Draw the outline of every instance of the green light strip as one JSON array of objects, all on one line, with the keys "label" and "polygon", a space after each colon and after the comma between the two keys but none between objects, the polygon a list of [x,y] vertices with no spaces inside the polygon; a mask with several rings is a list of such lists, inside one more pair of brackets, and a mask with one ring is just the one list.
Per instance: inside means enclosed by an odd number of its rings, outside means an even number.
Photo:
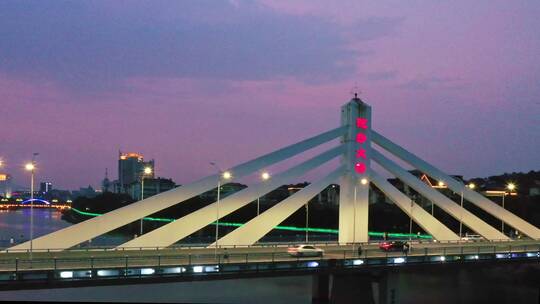
[{"label": "green light strip", "polygon": [[[279,225],[274,228],[278,230],[309,232],[324,233],[334,234],[338,234],[339,231],[335,229],[319,228],[307,228],[291,226],[279,226]],[[407,237],[426,239],[432,239],[432,236],[428,235],[422,235],[402,233],[388,233],[388,237],[403,238],[409,238]],[[173,219],[163,218],[145,217],[144,220],[148,221],[171,222],[176,221]],[[244,225],[243,223],[224,222],[220,222],[218,226],[233,227],[240,227]],[[96,213],[84,212],[72,207],[71,210],[82,215],[93,216],[100,216],[103,214]],[[368,232],[368,235],[371,236],[384,237],[384,232]],[[216,222],[210,223],[214,225],[217,223]]]}]

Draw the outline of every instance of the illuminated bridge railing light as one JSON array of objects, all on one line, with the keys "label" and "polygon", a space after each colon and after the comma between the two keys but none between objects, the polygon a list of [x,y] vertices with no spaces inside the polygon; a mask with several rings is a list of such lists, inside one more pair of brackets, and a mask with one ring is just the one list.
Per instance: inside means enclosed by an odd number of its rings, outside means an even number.
[{"label": "illuminated bridge railing light", "polygon": [[[294,231],[305,232],[305,231],[318,233],[337,234],[340,232],[336,229],[320,228],[310,228],[290,226],[285,226],[279,225],[273,228],[279,230]],[[407,238],[411,237],[417,239],[432,239],[432,235],[424,235],[401,233],[387,233],[387,236],[391,238]],[[83,215],[96,217],[103,215],[100,213],[95,213],[82,211],[72,207],[70,209],[79,214]],[[147,221],[172,222],[176,219],[165,218],[145,217],[144,220]],[[240,227],[244,225],[243,223],[223,222],[219,222],[219,226],[228,227]],[[385,233],[381,232],[368,232],[369,236],[374,237],[384,237]],[[212,225],[216,225],[216,222],[213,222]]]}]

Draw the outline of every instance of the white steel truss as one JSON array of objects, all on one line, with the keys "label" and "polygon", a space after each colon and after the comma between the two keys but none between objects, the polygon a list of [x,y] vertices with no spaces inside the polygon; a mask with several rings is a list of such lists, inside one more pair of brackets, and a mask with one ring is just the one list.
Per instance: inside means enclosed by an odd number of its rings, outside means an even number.
[{"label": "white steel truss", "polygon": [[[286,183],[294,182],[296,178],[340,155],[342,164],[337,169],[252,219],[245,224],[219,239],[217,243],[222,246],[252,245],[332,183],[340,181],[339,216],[339,243],[368,242],[369,181],[378,188],[423,229],[439,241],[458,241],[460,237],[371,169],[370,161],[378,164],[452,216],[488,240],[510,240],[505,235],[399,166],[372,147],[371,142],[430,176],[443,182],[454,192],[531,238],[540,240],[540,229],[530,224],[469,188],[371,129],[371,107],[356,97],[342,107],[341,127],[331,130],[239,165],[230,169],[235,179],[247,176],[274,164],[336,139],[341,138],[340,144],[275,176],[269,181],[254,185],[198,210],[119,246],[127,249],[143,247],[167,247],[250,203],[255,199]],[[221,181],[219,175],[212,175],[195,182],[154,196],[33,240],[33,249],[64,250],[199,195],[216,187]],[[30,249],[30,243],[26,241],[9,249]]]}]

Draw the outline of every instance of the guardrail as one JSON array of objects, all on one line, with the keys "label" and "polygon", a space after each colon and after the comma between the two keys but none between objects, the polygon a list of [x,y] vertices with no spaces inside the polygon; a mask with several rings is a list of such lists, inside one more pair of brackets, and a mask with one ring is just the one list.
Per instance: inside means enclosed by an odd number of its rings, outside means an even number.
[{"label": "guardrail", "polygon": [[254,272],[305,271],[319,270],[326,267],[349,268],[377,266],[386,266],[459,262],[473,262],[481,260],[510,260],[515,259],[540,260],[540,244],[512,246],[499,244],[492,246],[465,246],[413,248],[405,252],[383,252],[378,249],[365,249],[359,254],[358,250],[344,249],[327,251],[322,257],[293,257],[283,252],[238,253],[194,254],[179,254],[144,256],[86,257],[65,258],[11,259],[0,259],[0,285],[12,282],[31,282],[47,280],[80,280],[118,278],[187,275],[212,275]]},{"label": "guardrail", "polygon": [[[210,247],[208,243],[188,243],[184,244],[175,244],[167,247],[157,246],[124,247],[112,246],[91,246],[91,245],[66,249],[52,248],[42,249],[34,247],[33,252],[56,252],[60,251],[64,252],[97,251],[112,251],[153,250],[158,251],[169,250],[192,249],[201,249],[214,248],[214,246]],[[418,239],[402,239],[412,244],[435,244],[439,245],[443,244],[454,245],[475,243],[480,244],[507,243],[512,242],[525,242],[538,241],[540,245],[540,240],[526,239],[514,240],[508,241],[507,239],[493,240],[472,240],[450,241],[422,240]],[[236,245],[218,246],[217,249],[234,248],[260,248],[283,247],[290,246],[296,244],[305,244],[301,241],[295,241],[291,242],[278,242],[258,243],[251,245]],[[313,242],[309,242],[310,245],[321,246],[363,246],[376,245],[384,240],[379,240],[363,243],[339,243],[336,241],[323,242],[325,241]],[[30,249],[11,249],[8,247],[0,248],[0,253],[29,253]]]}]

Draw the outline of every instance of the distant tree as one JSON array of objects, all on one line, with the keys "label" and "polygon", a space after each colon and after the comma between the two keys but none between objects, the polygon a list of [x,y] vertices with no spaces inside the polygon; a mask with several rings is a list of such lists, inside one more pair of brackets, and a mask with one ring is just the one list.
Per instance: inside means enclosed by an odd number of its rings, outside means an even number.
[{"label": "distant tree", "polygon": [[92,198],[84,197],[80,197],[74,200],[72,204],[72,207],[78,210],[87,212],[98,213],[105,213],[125,206],[130,204],[134,202],[132,198],[126,194],[120,194],[107,192]]}]

